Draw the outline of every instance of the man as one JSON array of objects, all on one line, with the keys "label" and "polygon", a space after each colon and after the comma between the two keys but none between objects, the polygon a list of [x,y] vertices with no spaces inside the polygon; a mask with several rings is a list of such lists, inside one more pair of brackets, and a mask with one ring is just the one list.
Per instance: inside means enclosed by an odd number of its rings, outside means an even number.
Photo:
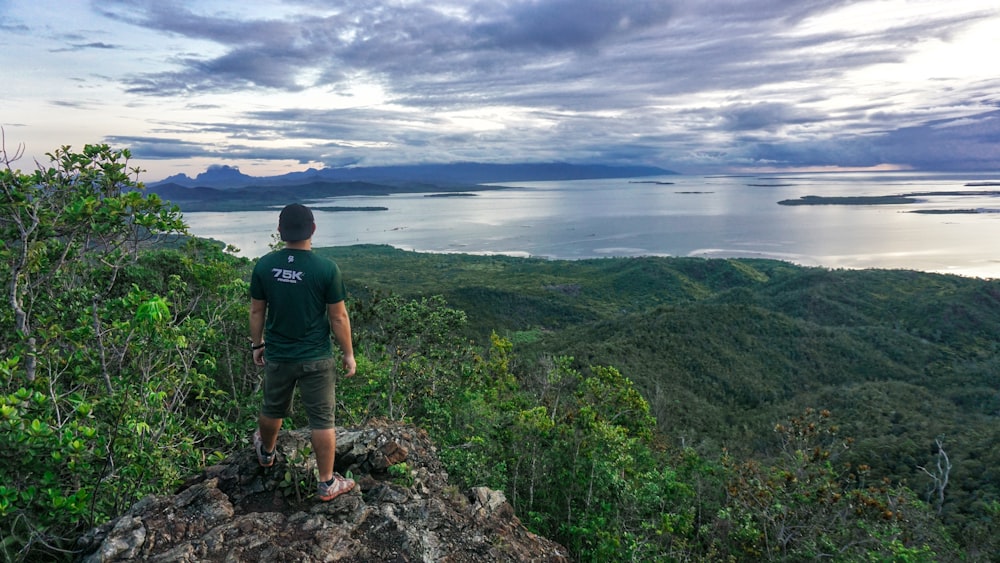
[{"label": "man", "polygon": [[352,345],[350,320],[345,306],[346,288],[336,263],[312,253],[311,242],[315,227],[312,211],[299,203],[285,206],[279,216],[278,230],[285,247],[261,257],[253,269],[250,287],[251,300],[250,317],[251,347],[255,364],[265,367],[264,398],[253,442],[260,466],[269,467],[274,463],[277,437],[284,418],[288,415],[294,390],[298,386],[311,429],[311,440],[318,467],[318,497],[327,501],[353,489],[355,482],[334,473],[336,434],[334,422],[336,376],[330,335],[331,330],[343,353],[343,366],[346,378],[355,375],[356,365]]}]

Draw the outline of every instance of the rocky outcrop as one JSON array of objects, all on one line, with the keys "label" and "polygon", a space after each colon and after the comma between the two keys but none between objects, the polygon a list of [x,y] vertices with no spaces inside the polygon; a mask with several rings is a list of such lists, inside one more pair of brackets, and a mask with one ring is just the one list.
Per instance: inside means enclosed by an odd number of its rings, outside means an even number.
[{"label": "rocky outcrop", "polygon": [[525,530],[502,493],[482,487],[463,492],[448,483],[448,477],[426,433],[412,426],[376,424],[358,429],[338,429],[336,471],[354,476],[359,486],[328,503],[315,498],[315,459],[310,452],[308,431],[282,432],[279,437],[277,462],[268,470],[260,467],[250,446],[184,484],[174,496],[150,496],[135,504],[130,511],[81,537],[82,560],[88,563],[130,561],[189,562],[219,561],[318,562],[396,562],[569,561],[565,548]]}]

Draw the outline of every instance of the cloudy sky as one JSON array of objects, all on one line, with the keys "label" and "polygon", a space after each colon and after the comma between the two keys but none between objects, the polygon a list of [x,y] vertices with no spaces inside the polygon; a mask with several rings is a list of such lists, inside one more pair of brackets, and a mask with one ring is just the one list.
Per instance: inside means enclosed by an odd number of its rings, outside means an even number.
[{"label": "cloudy sky", "polygon": [[1000,2],[989,0],[311,0],[262,1],[0,0],[0,118],[8,156],[22,145],[27,153],[14,167],[33,170],[34,160],[61,146],[100,142],[131,149],[148,182],[181,172],[194,175],[217,163],[238,166],[244,173],[261,176],[313,168],[460,161],[498,162],[555,161],[654,165],[689,173],[876,167],[927,170],[1000,170]]}]

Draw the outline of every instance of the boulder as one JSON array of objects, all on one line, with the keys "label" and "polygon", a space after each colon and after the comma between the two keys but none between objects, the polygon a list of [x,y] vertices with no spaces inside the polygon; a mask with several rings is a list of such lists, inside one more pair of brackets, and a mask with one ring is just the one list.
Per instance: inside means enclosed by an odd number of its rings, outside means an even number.
[{"label": "boulder", "polygon": [[379,422],[357,429],[338,429],[335,470],[356,480],[359,486],[327,503],[316,499],[315,459],[311,452],[308,430],[279,433],[277,461],[271,468],[260,468],[250,444],[218,465],[212,466],[182,485],[174,495],[145,497],[121,516],[92,530],[78,541],[85,563],[105,563],[127,561],[188,562],[224,561],[229,562],[444,562],[523,561],[569,562],[566,548],[526,530],[501,491],[480,487],[464,492],[452,485],[425,431],[412,426]]}]

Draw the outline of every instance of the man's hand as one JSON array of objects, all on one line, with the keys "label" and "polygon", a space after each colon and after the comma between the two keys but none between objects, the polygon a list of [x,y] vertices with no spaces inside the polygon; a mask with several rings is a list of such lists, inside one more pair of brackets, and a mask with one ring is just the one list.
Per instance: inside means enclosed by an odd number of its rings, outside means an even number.
[{"label": "man's hand", "polygon": [[265,366],[264,353],[264,347],[258,349],[252,350],[253,359],[254,363],[259,366]]},{"label": "man's hand", "polygon": [[343,359],[343,367],[345,371],[345,377],[351,377],[355,374],[356,370],[356,363],[355,359],[353,355],[345,355]]}]

